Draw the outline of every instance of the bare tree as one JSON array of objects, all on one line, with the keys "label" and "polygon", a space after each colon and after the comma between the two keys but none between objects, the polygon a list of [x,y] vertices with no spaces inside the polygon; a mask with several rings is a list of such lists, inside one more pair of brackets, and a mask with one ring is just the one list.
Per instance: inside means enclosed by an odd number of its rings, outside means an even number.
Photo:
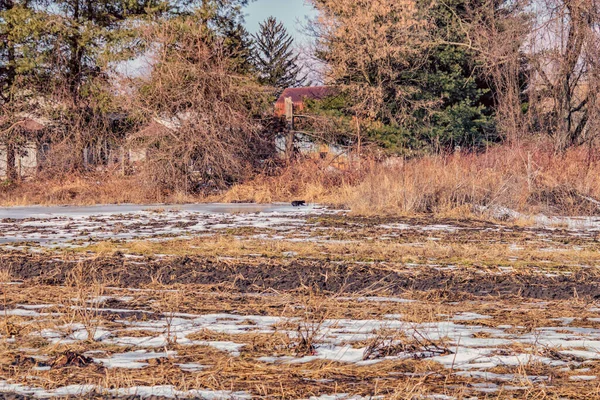
[{"label": "bare tree", "polygon": [[156,43],[156,58],[150,78],[139,82],[135,105],[141,109],[146,120],[154,121],[154,128],[141,130],[134,138],[149,148],[145,171],[148,177],[160,188],[189,192],[221,188],[248,176],[255,164],[265,157],[269,143],[260,139],[261,125],[256,117],[267,103],[263,91],[251,77],[237,73],[236,61],[227,56],[222,39],[207,27],[200,25],[193,16],[168,21],[147,31],[146,35]]},{"label": "bare tree", "polygon": [[465,32],[467,41],[461,45],[472,47],[476,52],[479,66],[490,81],[493,92],[496,114],[496,120],[497,128],[504,138],[510,142],[515,142],[527,135],[530,130],[525,107],[526,97],[530,73],[524,48],[532,28],[531,14],[527,12],[529,0],[508,1],[486,0],[482,1],[471,1],[468,5],[469,9],[466,20],[455,21]]},{"label": "bare tree", "polygon": [[[417,88],[406,81],[399,85],[400,78],[406,71],[418,68],[423,49],[431,44],[428,35],[427,4],[418,4],[413,0],[377,0],[357,2],[353,0],[312,0],[319,13],[311,28],[317,39],[317,52],[327,65],[325,76],[326,83],[334,83],[351,96],[354,105],[353,110],[356,115],[362,118],[377,119],[396,124],[404,122],[410,116],[405,110],[416,106],[411,96]],[[424,107],[428,104],[417,104]]]},{"label": "bare tree", "polygon": [[534,4],[538,10],[536,24],[532,33],[529,49],[531,63],[535,69],[533,100],[542,128],[551,133],[554,138],[556,150],[562,151],[570,146],[582,143],[587,133],[594,129],[590,124],[594,119],[592,113],[597,107],[596,89],[598,84],[599,33],[598,29],[599,17],[597,1],[592,0],[545,0]]}]

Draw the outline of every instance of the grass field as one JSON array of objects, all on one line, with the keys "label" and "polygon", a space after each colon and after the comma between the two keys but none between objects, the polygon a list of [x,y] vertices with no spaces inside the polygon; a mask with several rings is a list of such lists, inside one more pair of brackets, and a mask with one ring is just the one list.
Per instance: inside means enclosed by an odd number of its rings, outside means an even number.
[{"label": "grass field", "polygon": [[598,242],[600,222],[592,218],[513,223],[476,220],[354,216],[320,208],[251,213],[205,214],[183,209],[155,209],[125,213],[58,215],[1,220],[0,284],[0,393],[41,397],[87,396],[92,398],[159,397],[327,399],[574,398],[600,398],[600,284]]}]

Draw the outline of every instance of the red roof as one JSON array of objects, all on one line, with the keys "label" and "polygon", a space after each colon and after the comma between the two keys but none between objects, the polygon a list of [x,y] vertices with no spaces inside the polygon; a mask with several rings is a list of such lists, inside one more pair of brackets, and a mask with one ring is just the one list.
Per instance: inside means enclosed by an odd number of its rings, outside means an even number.
[{"label": "red roof", "polygon": [[39,122],[34,119],[27,117],[15,122],[6,117],[2,117],[0,120],[0,125],[7,125],[7,131],[14,129],[19,130],[23,132],[33,133],[37,133],[47,128],[43,124]]},{"label": "red roof", "polygon": [[316,87],[311,87],[291,88],[285,89],[275,104],[285,104],[285,98],[291,97],[293,103],[302,103],[305,99],[320,100],[332,94],[332,88],[325,86],[320,86]]}]

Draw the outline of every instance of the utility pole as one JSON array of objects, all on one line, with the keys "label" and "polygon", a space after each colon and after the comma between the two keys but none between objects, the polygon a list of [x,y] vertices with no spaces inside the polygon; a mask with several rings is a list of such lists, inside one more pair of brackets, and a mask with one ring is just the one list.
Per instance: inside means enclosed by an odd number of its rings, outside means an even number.
[{"label": "utility pole", "polygon": [[285,115],[288,127],[288,132],[286,140],[286,157],[289,162],[292,158],[294,151],[295,132],[294,131],[294,111],[293,102],[291,97],[285,97]]}]

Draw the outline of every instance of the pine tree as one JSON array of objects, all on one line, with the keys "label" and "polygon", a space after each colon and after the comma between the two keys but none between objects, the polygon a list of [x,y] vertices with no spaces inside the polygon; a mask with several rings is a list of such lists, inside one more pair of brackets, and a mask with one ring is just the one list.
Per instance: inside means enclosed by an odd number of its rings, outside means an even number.
[{"label": "pine tree", "polygon": [[226,54],[227,56],[236,66],[235,70],[240,73],[245,74],[251,73],[254,68],[252,64],[252,50],[254,43],[252,37],[241,22],[233,20],[222,32]]},{"label": "pine tree", "polygon": [[30,89],[38,77],[36,67],[40,62],[39,51],[43,44],[41,32],[44,20],[40,13],[35,10],[31,0],[0,0],[0,152],[4,152],[6,156],[6,176],[11,180],[17,178],[16,160],[15,156],[24,138],[14,124],[16,115],[32,107],[29,101],[35,92]]},{"label": "pine tree", "polygon": [[0,103],[5,109],[13,101],[17,82],[24,86],[29,86],[25,80],[33,76],[36,65],[40,65],[40,49],[42,45],[41,34],[44,21],[43,16],[36,12],[30,0],[0,0]]},{"label": "pine tree", "polygon": [[299,55],[292,50],[293,39],[282,24],[273,17],[269,17],[266,21],[260,24],[260,29],[258,33],[254,35],[253,60],[254,64],[259,76],[259,80],[262,84],[271,86],[282,89],[299,85],[304,80],[301,76],[301,68],[298,64]]}]

